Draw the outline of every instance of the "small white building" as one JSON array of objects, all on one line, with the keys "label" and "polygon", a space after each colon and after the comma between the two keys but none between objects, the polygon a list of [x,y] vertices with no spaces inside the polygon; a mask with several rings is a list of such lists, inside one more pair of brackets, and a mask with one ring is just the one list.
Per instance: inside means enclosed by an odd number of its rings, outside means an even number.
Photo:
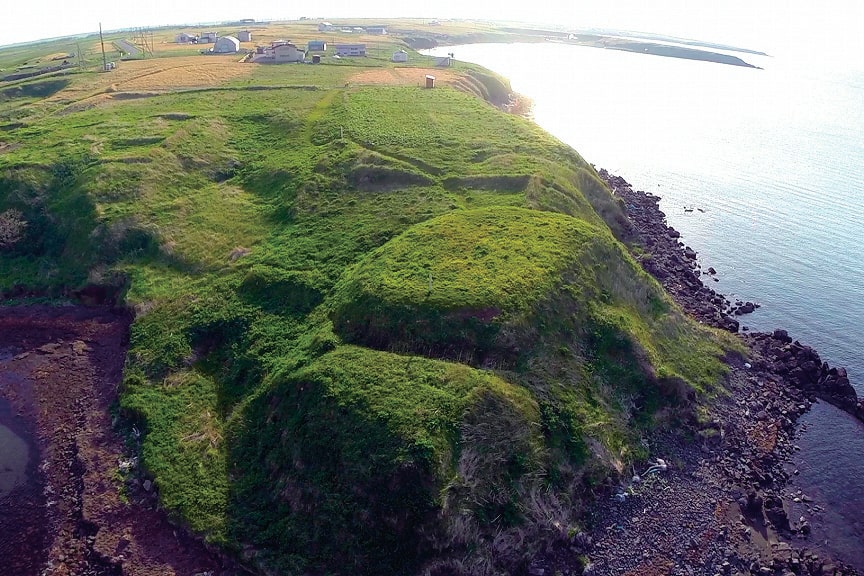
[{"label": "small white building", "polygon": [[399,50],[394,53],[392,57],[392,61],[398,63],[403,63],[408,62],[408,55],[407,51],[403,50]]},{"label": "small white building", "polygon": [[175,42],[179,44],[187,44],[193,42],[193,40],[197,40],[197,36],[194,36],[187,33],[179,33],[175,38]]},{"label": "small white building", "polygon": [[246,30],[238,32],[237,37],[240,42],[251,42],[252,40],[252,35],[251,31]]},{"label": "small white building", "polygon": [[370,26],[366,28],[366,32],[371,35],[387,35],[387,30],[385,26]]},{"label": "small white building", "polygon": [[443,57],[436,57],[435,62],[436,67],[452,67],[452,59],[448,56]]},{"label": "small white building", "polygon": [[331,23],[327,22],[322,22],[318,24],[318,31],[321,32],[325,32],[330,31],[333,29],[333,25]]},{"label": "small white building", "polygon": [[337,56],[344,57],[366,57],[366,44],[337,44],[335,47]]},{"label": "small white building", "polygon": [[226,36],[217,39],[213,48],[213,52],[223,54],[237,53],[240,49],[240,41],[236,38],[232,36]]},{"label": "small white building", "polygon": [[292,43],[281,43],[270,48],[276,63],[282,63],[303,62],[305,59],[305,52]]}]

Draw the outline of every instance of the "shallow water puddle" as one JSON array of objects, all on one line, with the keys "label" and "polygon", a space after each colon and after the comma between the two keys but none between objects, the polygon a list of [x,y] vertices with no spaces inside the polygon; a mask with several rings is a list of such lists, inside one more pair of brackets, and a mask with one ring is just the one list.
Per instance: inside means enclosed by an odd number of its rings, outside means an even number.
[{"label": "shallow water puddle", "polygon": [[859,570],[864,570],[864,489],[864,431],[864,425],[838,409],[821,402],[814,405],[811,411],[799,420],[805,426],[798,440],[799,450],[792,459],[798,473],[795,482],[805,494],[815,500],[812,505],[804,501],[793,506],[791,520],[798,520],[802,515],[812,525],[811,546],[826,551],[837,559],[852,565]]},{"label": "shallow water puddle", "polygon": [[[27,468],[30,457],[30,445],[10,427],[14,422],[14,417],[10,405],[0,398],[0,497],[6,496],[17,486],[27,482]],[[0,364],[13,358],[16,350],[9,348],[0,348]],[[3,365],[0,369],[6,373],[0,379],[0,385],[7,384],[4,380],[13,377],[11,373]]]},{"label": "shallow water puddle", "polygon": [[4,496],[10,492],[18,485],[22,484],[26,481],[30,450],[27,443],[7,426],[0,424],[0,497]]},{"label": "shallow water puddle", "polygon": [[[23,576],[37,576],[45,562],[47,530],[45,501],[38,471],[39,456],[29,423],[21,417],[7,400],[0,398],[0,565],[2,574],[13,574]],[[20,383],[25,379],[9,364],[15,352],[0,349],[0,395],[9,394],[15,385]]]}]

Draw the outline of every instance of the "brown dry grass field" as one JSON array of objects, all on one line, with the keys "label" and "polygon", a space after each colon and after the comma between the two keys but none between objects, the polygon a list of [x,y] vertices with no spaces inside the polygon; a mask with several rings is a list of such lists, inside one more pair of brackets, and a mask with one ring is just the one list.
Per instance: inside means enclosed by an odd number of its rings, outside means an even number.
[{"label": "brown dry grass field", "polygon": [[208,55],[198,55],[122,62],[116,71],[105,75],[116,91],[167,91],[186,88],[211,87],[220,85],[227,81],[251,74],[256,65],[238,62],[241,56],[235,55],[224,56]]},{"label": "brown dry grass field", "polygon": [[458,73],[449,70],[430,68],[399,67],[401,68],[374,68],[365,70],[349,77],[348,81],[353,84],[376,84],[399,85],[424,85],[426,74],[435,76],[437,85],[452,84],[461,77]]},{"label": "brown dry grass field", "polygon": [[113,94],[128,92],[165,92],[185,89],[215,87],[237,78],[251,75],[258,65],[247,63],[240,63],[238,55],[221,56],[211,55],[197,55],[124,61],[119,63],[116,69],[107,73],[97,73],[83,78],[46,100],[52,104],[70,105],[76,108],[89,107],[111,99]]}]

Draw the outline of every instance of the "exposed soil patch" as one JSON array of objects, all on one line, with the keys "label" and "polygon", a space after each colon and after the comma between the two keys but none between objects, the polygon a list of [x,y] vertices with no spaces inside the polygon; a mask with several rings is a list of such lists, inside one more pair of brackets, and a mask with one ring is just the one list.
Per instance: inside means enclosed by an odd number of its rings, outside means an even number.
[{"label": "exposed soil patch", "polygon": [[0,141],[0,154],[3,154],[11,152],[21,146],[19,143],[9,143]]},{"label": "exposed soil patch", "polygon": [[[33,443],[29,481],[0,501],[0,550],[3,566],[17,575],[82,575],[189,576],[202,573],[231,574],[220,556],[169,523],[164,513],[155,508],[155,497],[136,479],[137,470],[124,451],[123,442],[112,426],[111,408],[115,401],[125,359],[130,317],[104,308],[26,306],[0,309],[0,371],[0,399],[7,401],[12,413],[7,419],[25,435],[30,430]],[[125,480],[120,468],[128,469]]]}]

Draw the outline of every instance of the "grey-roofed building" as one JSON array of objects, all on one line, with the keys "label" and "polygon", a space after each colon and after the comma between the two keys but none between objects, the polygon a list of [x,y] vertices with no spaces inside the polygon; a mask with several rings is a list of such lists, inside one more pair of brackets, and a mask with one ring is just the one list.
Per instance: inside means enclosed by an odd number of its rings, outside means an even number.
[{"label": "grey-roofed building", "polygon": [[240,43],[238,39],[232,36],[226,36],[217,39],[214,45],[213,50],[214,53],[228,54],[238,52],[240,48]]},{"label": "grey-roofed building", "polygon": [[335,46],[336,50],[336,55],[343,57],[366,57],[366,44],[338,44]]}]

